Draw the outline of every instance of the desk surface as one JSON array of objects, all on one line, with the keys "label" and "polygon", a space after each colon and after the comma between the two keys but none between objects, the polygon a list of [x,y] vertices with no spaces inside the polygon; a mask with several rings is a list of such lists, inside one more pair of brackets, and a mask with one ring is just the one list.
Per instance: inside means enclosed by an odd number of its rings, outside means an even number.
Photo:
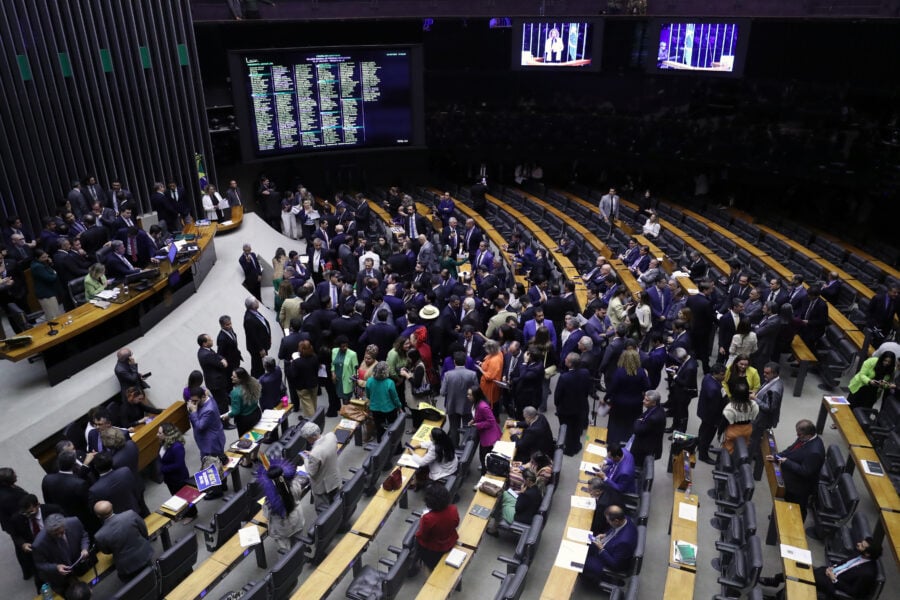
[{"label": "desk surface", "polygon": [[325,558],[303,582],[291,597],[291,600],[316,600],[326,597],[338,583],[343,576],[352,566],[369,542],[369,539],[349,532],[341,540],[328,554]]},{"label": "desk surface", "polygon": [[867,474],[863,468],[862,461],[867,460],[881,463],[875,449],[854,446],[850,449],[859,471],[859,475],[863,480],[873,500],[879,509],[900,512],[900,496],[894,487],[893,483],[887,475],[880,476]]},{"label": "desk surface", "polygon": [[[672,512],[672,523],[669,558],[669,563],[670,567],[692,571],[696,571],[696,566],[682,564],[675,561],[675,554],[674,541],[680,541],[689,542],[698,546],[698,521],[692,521],[679,516],[679,506],[681,503],[690,504],[698,507],[698,520],[699,518],[699,499],[697,495],[686,496],[679,490],[674,491],[674,498]],[[700,548],[697,549],[698,561],[702,552]]]},{"label": "desk surface", "polygon": [[786,592],[786,600],[817,600],[818,597],[816,591],[815,585],[807,582],[801,581],[787,580],[785,588]]},{"label": "desk surface", "polygon": [[[458,546],[454,549],[460,550],[466,554],[466,556],[462,564],[458,569],[447,565],[443,557],[429,577],[427,581],[416,597],[417,600],[434,600],[438,598],[446,598],[454,591],[465,569],[471,560],[475,550]],[[301,600],[297,598],[295,600]]]},{"label": "desk surface", "polygon": [[896,512],[881,510],[880,514],[887,537],[884,545],[890,547],[893,552],[895,563],[895,567],[900,571],[900,512]]},{"label": "desk surface", "polygon": [[863,431],[852,411],[849,405],[830,405],[823,396],[822,404],[831,416],[845,442],[850,446],[858,446],[871,448],[871,442]]},{"label": "desk surface", "polygon": [[696,574],[692,571],[681,569],[682,568],[668,567],[665,588],[663,597],[667,600],[693,600],[694,594]]},{"label": "desk surface", "polygon": [[[493,511],[501,497],[494,497],[477,490],[465,514],[463,516],[458,531],[459,538],[457,543],[464,547],[476,550],[486,530],[488,519],[469,514],[473,507],[478,506],[485,507]],[[489,478],[494,481],[502,487],[505,482],[504,478],[487,475]]]},{"label": "desk surface", "polygon": [[[574,571],[554,565],[551,569],[540,596],[542,600],[562,600],[571,598],[579,574]],[[594,511],[580,508],[570,508],[568,517],[562,535],[564,540],[569,527],[587,530],[591,528]],[[594,440],[607,440],[607,429],[594,426],[589,426],[587,438],[590,444],[598,444]],[[588,462],[598,463],[602,464],[605,459],[602,455],[590,453],[585,447],[581,460]],[[581,489],[585,486],[581,477],[588,477],[583,473],[579,473],[579,480],[573,494],[579,496],[590,496]]]},{"label": "desk surface", "polygon": [[[799,505],[781,500],[777,500],[773,503],[776,522],[780,543],[793,546],[799,548],[808,549],[808,545],[802,517]],[[795,560],[782,557],[783,568],[786,579],[814,583],[813,574],[811,564],[802,569]]]}]

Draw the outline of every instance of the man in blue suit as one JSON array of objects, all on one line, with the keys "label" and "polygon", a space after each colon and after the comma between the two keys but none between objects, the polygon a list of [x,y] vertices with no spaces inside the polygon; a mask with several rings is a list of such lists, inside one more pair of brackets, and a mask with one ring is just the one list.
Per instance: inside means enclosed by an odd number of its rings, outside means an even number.
[{"label": "man in blue suit", "polygon": [[667,311],[672,304],[672,292],[668,285],[667,279],[661,275],[654,284],[656,285],[646,288],[650,299],[651,317],[652,325],[650,330],[657,331],[663,331],[665,327]]},{"label": "man in blue suit", "polygon": [[548,328],[551,341],[555,347],[557,344],[557,336],[555,328],[552,322],[545,319],[543,308],[537,307],[534,314],[534,319],[526,321],[523,327],[524,340],[526,345],[533,339],[537,330],[542,324]]},{"label": "man in blue suit", "polygon": [[611,504],[606,510],[605,514],[609,527],[607,531],[597,536],[590,545],[583,572],[585,576],[595,581],[601,578],[604,568],[619,572],[627,569],[634,555],[638,540],[637,527],[620,506]]},{"label": "man in blue suit", "polygon": [[597,476],[603,481],[604,495],[607,499],[606,505],[622,504],[625,500],[624,494],[632,494],[636,492],[635,469],[635,461],[631,452],[625,449],[621,445],[613,443],[608,448],[608,458]]}]

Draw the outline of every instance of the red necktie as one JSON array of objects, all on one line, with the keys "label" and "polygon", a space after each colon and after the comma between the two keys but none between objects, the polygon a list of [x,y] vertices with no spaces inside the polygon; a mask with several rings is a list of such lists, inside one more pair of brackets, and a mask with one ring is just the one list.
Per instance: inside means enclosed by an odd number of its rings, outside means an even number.
[{"label": "red necktie", "polygon": [[32,516],[31,518],[31,522],[32,532],[35,537],[40,533],[41,529],[38,520],[36,516]]}]

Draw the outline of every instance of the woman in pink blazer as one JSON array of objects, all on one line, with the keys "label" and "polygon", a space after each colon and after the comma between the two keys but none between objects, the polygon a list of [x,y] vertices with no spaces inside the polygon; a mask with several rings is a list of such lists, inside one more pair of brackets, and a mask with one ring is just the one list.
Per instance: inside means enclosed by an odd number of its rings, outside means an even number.
[{"label": "woman in pink blazer", "polygon": [[479,454],[482,474],[485,472],[485,458],[492,449],[495,442],[501,438],[501,430],[490,405],[479,387],[470,387],[467,393],[467,398],[473,405],[473,418],[467,425],[477,427],[479,439]]}]

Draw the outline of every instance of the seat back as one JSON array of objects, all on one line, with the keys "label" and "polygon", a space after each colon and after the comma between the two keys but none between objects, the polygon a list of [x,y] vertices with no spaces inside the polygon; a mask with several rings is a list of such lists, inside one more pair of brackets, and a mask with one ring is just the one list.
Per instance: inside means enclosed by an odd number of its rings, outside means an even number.
[{"label": "seat back", "polygon": [[[563,448],[557,448],[552,457],[553,461],[551,481],[554,485],[558,486],[564,459],[564,453]],[[566,427],[564,425],[560,427]]]},{"label": "seat back", "polygon": [[567,434],[568,424],[560,424],[558,431],[558,435],[556,439],[557,444],[557,448],[561,448],[564,446],[564,442]]},{"label": "seat back", "polygon": [[157,572],[153,566],[148,566],[115,593],[110,600],[155,600],[160,597],[158,585]]},{"label": "seat back", "polygon": [[198,545],[196,536],[192,532],[163,552],[156,561],[160,584],[160,595],[165,596],[193,571],[193,567],[196,561],[198,553]]},{"label": "seat back", "polygon": [[237,493],[220,508],[215,513],[213,519],[213,524],[215,531],[215,537],[212,547],[207,539],[207,548],[211,551],[216,550],[236,533],[246,519],[249,507],[249,497],[244,489]]},{"label": "seat back", "polygon": [[467,478],[476,453],[477,443],[473,438],[465,443],[458,465],[457,475],[460,479],[460,484]]},{"label": "seat back", "polygon": [[291,593],[296,585],[306,560],[306,546],[301,543],[295,543],[291,548],[278,562],[266,578],[271,600],[285,600],[290,597]]},{"label": "seat back", "polygon": [[397,556],[383,580],[383,586],[384,600],[391,600],[397,596],[407,578],[407,574],[416,558],[415,552],[408,548],[404,548]]},{"label": "seat back", "polygon": [[69,281],[67,285],[69,296],[72,302],[76,306],[80,306],[86,302],[85,286],[84,284],[85,276],[80,276]]},{"label": "seat back", "polygon": [[837,482],[839,477],[846,469],[846,461],[839,446],[835,444],[832,444],[827,447],[825,460],[822,468],[820,472],[819,482],[830,486]]},{"label": "seat back", "polygon": [[362,469],[358,469],[354,475],[343,484],[339,496],[342,502],[343,509],[342,524],[342,528],[348,528],[364,491],[367,473]]},{"label": "seat back", "polygon": [[609,600],[638,600],[639,582],[640,578],[636,576],[629,578],[625,586],[623,587],[615,587],[610,591]]},{"label": "seat back", "polygon": [[545,521],[545,516],[541,515],[536,515],[528,529],[520,536],[516,548],[514,558],[520,562],[526,564],[530,564],[534,558],[538,546],[540,542]]},{"label": "seat back", "polygon": [[503,578],[500,588],[494,598],[494,600],[518,600],[524,590],[524,584],[530,567],[526,564],[519,565],[514,573],[508,574]]},{"label": "seat back", "polygon": [[636,524],[641,525],[646,525],[648,521],[651,507],[651,492],[640,492],[640,499],[634,517]]},{"label": "seat back", "polygon": [[319,426],[320,430],[324,432],[325,430],[325,424],[326,406],[321,406],[323,407],[319,407],[310,420]]},{"label": "seat back", "polygon": [[318,564],[326,555],[331,542],[337,533],[343,518],[343,505],[340,498],[337,498],[325,511],[318,515],[314,524],[310,532],[312,540],[311,558],[312,562]]},{"label": "seat back", "polygon": [[390,439],[390,447],[395,448],[400,444],[405,429],[406,413],[400,411],[396,419],[387,429],[386,434]]},{"label": "seat back", "polygon": [[737,437],[734,441],[733,451],[731,455],[732,464],[736,467],[747,463],[750,458],[749,451],[746,439],[742,437]]},{"label": "seat back", "polygon": [[852,477],[849,473],[845,473],[840,476],[837,487],[842,502],[845,515],[841,519],[842,523],[848,521],[855,512],[860,500],[859,494]]},{"label": "seat back", "polygon": [[266,578],[255,583],[248,589],[243,591],[243,595],[240,596],[241,600],[269,600],[269,592],[268,581]]},{"label": "seat back", "polygon": [[556,486],[551,483],[546,486],[542,500],[538,510],[537,514],[546,517],[551,508]]},{"label": "seat back", "polygon": [[394,446],[390,442],[389,436],[383,436],[381,441],[371,452],[364,465],[367,473],[365,492],[367,496],[372,496],[376,492],[378,483],[380,482],[382,473],[388,466]]},{"label": "seat back", "polygon": [[740,466],[739,477],[741,478],[739,479],[742,496],[744,501],[748,502],[752,499],[755,489],[755,481],[753,477],[752,465],[746,463]]},{"label": "seat back", "polygon": [[641,478],[642,484],[640,489],[643,491],[651,492],[655,475],[655,458],[652,454],[645,458],[641,474]]}]

